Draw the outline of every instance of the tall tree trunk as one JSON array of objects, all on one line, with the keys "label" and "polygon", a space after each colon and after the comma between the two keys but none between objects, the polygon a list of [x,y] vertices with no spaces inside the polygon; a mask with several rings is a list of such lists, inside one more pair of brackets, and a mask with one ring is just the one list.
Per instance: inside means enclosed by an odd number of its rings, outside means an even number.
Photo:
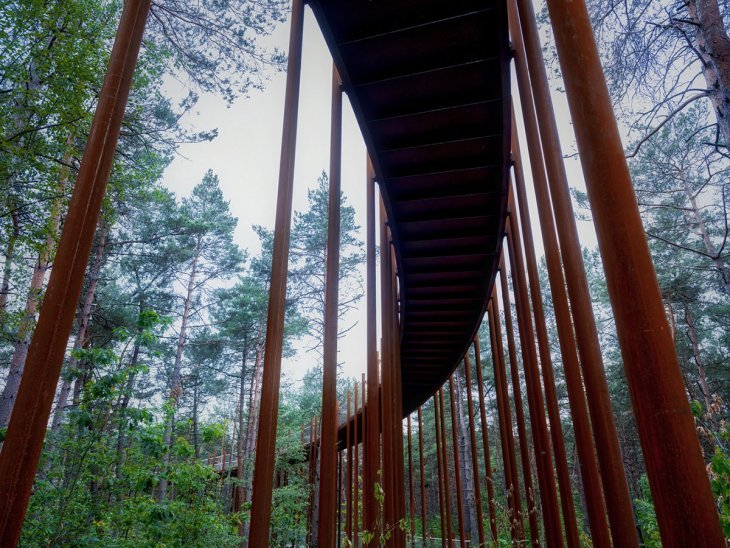
[{"label": "tall tree trunk", "polygon": [[198,412],[199,384],[199,375],[195,374],[194,377],[193,396],[192,415],[193,439],[194,457],[196,461],[200,458],[199,427]]},{"label": "tall tree trunk", "polygon": [[701,58],[709,96],[715,111],[719,127],[725,146],[730,146],[730,38],[726,31],[719,5],[718,0],[687,0],[688,13],[696,32],[696,50]]},{"label": "tall tree trunk", "polygon": [[7,427],[20,384],[28,352],[47,272],[50,267],[58,235],[61,220],[62,200],[62,194],[68,182],[68,170],[63,170],[56,189],[57,197],[53,202],[50,221],[47,227],[45,240],[40,251],[35,265],[33,269],[24,312],[21,319],[6,384],[0,398],[0,428]]},{"label": "tall tree trunk", "polygon": [[698,377],[698,382],[704,401],[706,408],[706,412],[710,418],[710,422],[714,424],[714,415],[712,407],[712,396],[708,385],[705,368],[700,349],[698,336],[693,315],[692,314],[688,303],[684,303],[684,310],[685,322],[688,328],[688,335],[690,340],[693,358],[697,369]]},{"label": "tall tree trunk", "polygon": [[[79,361],[76,354],[80,351],[88,333],[92,314],[92,308],[95,296],[95,292],[101,275],[101,271],[106,258],[106,247],[108,227],[103,218],[98,229],[99,239],[95,258],[88,275],[88,285],[78,320],[79,324],[73,350],[64,375],[52,423],[52,431],[58,432],[68,403],[68,397],[71,391],[72,383],[72,374],[77,375],[76,371],[79,366]],[[138,351],[137,344],[134,351]]]},{"label": "tall tree trunk", "polygon": [[[170,391],[168,402],[170,408],[167,413],[166,422],[163,438],[163,443],[166,450],[163,456],[163,469],[168,467],[170,460],[169,448],[172,444],[172,433],[177,405],[182,393],[182,377],[181,373],[182,359],[186,343],[186,332],[195,291],[195,284],[201,244],[200,239],[198,239],[190,269],[178,341],[176,350],[176,354],[170,381]],[[168,480],[163,476],[158,484],[157,497],[158,502],[164,500],[167,494]]]},{"label": "tall tree trunk", "polygon": [[119,409],[119,423],[116,449],[115,476],[118,480],[122,478],[122,467],[124,463],[124,451],[126,443],[126,416],[135,380],[135,375],[134,370],[138,362],[140,350],[140,345],[139,340],[135,341],[130,364],[131,372],[127,380],[123,397]]},{"label": "tall tree trunk", "polygon": [[[241,370],[239,386],[238,410],[238,433],[236,463],[236,474],[238,482],[234,491],[235,499],[234,497],[233,507],[235,511],[239,511],[243,507],[244,501],[244,496],[243,481],[244,475],[243,464],[244,436],[243,432],[244,426],[245,379],[247,366],[248,344],[248,335],[244,335],[243,347],[241,365]],[[239,525],[239,535],[243,537],[246,533],[243,521]]]},{"label": "tall tree trunk", "polygon": [[690,205],[691,212],[686,215],[687,219],[691,226],[690,230],[696,233],[702,240],[706,252],[710,257],[718,273],[720,280],[720,290],[726,295],[730,296],[730,271],[724,261],[721,253],[717,251],[711,239],[695,195],[687,178],[683,172],[678,175],[682,181],[684,194]]},{"label": "tall tree trunk", "polygon": [[10,289],[10,279],[12,271],[12,267],[15,256],[15,246],[20,233],[19,215],[16,208],[10,203],[11,210],[12,230],[9,237],[5,253],[5,260],[3,270],[2,280],[0,284],[0,329],[4,324],[4,313],[8,301]]}]

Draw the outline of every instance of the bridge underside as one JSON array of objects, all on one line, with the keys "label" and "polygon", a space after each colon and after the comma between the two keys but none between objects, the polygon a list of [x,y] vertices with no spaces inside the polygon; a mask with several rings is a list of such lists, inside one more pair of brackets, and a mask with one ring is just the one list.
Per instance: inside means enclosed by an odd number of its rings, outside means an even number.
[{"label": "bridge underside", "polygon": [[401,375],[404,416],[410,414],[446,381],[466,351],[479,326],[494,279],[501,246],[506,208],[510,151],[509,47],[505,4],[501,0],[444,2],[436,0],[360,0],[347,2],[347,9],[337,0],[312,0],[311,4],[334,59],[370,153],[388,217],[396,257],[400,296]]}]

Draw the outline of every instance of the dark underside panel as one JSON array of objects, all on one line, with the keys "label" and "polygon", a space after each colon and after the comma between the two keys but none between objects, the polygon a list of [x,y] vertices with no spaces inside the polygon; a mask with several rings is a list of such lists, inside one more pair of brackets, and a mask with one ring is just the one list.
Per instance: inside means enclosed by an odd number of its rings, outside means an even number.
[{"label": "dark underside panel", "polygon": [[404,414],[408,414],[434,394],[458,364],[478,329],[495,276],[505,217],[509,163],[509,50],[505,2],[500,0],[313,0],[309,1],[324,34],[357,117],[376,170],[394,238],[401,295],[401,358]]}]

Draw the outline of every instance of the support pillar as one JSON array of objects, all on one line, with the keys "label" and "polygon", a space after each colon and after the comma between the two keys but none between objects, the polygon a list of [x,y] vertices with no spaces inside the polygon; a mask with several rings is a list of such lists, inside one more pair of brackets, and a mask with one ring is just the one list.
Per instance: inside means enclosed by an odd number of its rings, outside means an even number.
[{"label": "support pillar", "polygon": [[150,0],[130,0],[125,3],[86,147],[63,228],[56,256],[39,315],[39,319],[30,344],[24,372],[0,457],[0,546],[14,546],[18,542],[42,449],[54,396],[80,296],[92,244],[113,160],[150,5]]},{"label": "support pillar", "polygon": [[293,0],[288,62],[282,142],[270,288],[262,380],[258,435],[256,447],[249,546],[266,546],[269,542],[273,474],[274,470],[279,395],[286,301],[286,290],[292,209],[292,197],[300,80],[304,7],[303,0]]},{"label": "support pillar", "polygon": [[[519,17],[515,17],[515,34],[519,31],[524,41],[524,47],[537,113],[552,202],[573,315],[575,332],[601,472],[611,530],[615,543],[624,546],[638,546],[630,495],[625,475],[598,337],[568,183],[544,64],[534,12],[531,3],[518,0]],[[645,241],[633,193],[629,182],[629,189],[640,232],[631,236]],[[618,203],[614,201],[611,206],[611,223],[615,223]],[[600,152],[602,170],[606,169],[610,161]],[[622,148],[620,162],[626,166]],[[610,121],[615,125],[615,120],[609,111]],[[622,249],[616,249],[620,256],[626,252]],[[603,76],[599,63],[598,69],[602,80]]]},{"label": "support pillar", "polygon": [[466,548],[465,528],[463,510],[463,501],[460,460],[455,402],[455,392],[453,378],[453,374],[449,377],[450,410],[452,433],[452,444],[454,463],[455,477],[457,500],[457,510],[459,529],[459,541],[462,548]]},{"label": "support pillar", "polygon": [[468,350],[464,358],[465,381],[467,394],[469,429],[471,454],[473,473],[475,503],[476,509],[479,546],[484,546],[486,542],[483,520],[483,516],[481,492],[478,457],[475,427],[475,415],[472,390],[471,368]]},{"label": "support pillar", "polygon": [[542,392],[540,386],[536,352],[534,344],[534,334],[530,312],[521,246],[519,233],[510,229],[511,216],[507,223],[507,244],[514,290],[519,334],[524,363],[526,384],[528,395],[528,405],[531,421],[535,455],[547,546],[562,546],[562,533],[558,508],[557,494],[553,472],[551,453]]},{"label": "support pillar", "polygon": [[425,474],[424,449],[423,430],[422,409],[419,405],[418,412],[419,444],[420,483],[421,503],[422,535],[424,545],[425,545],[427,532],[427,516],[426,497]]},{"label": "support pillar", "polygon": [[492,357],[498,408],[499,421],[505,480],[505,486],[510,516],[512,543],[520,543],[523,538],[520,493],[516,463],[510,405],[507,387],[499,312],[499,307],[494,289],[491,300],[488,306],[488,317],[492,347]]},{"label": "support pillar", "polygon": [[496,504],[494,496],[494,489],[488,433],[488,425],[486,417],[485,403],[484,384],[482,370],[480,347],[478,337],[474,338],[475,366],[477,373],[477,380],[480,410],[480,417],[485,465],[485,475],[487,490],[489,517],[492,542],[496,544],[498,541],[498,533],[496,519]]},{"label": "support pillar", "polygon": [[446,517],[445,508],[444,483],[444,468],[442,459],[439,408],[438,393],[435,393],[433,398],[435,425],[436,451],[437,455],[438,477],[439,508],[440,514],[440,525],[442,541],[442,546],[446,547],[447,543]]},{"label": "support pillar", "polygon": [[569,5],[551,0],[548,5],[593,215],[627,377],[662,539],[666,546],[722,546],[724,541],[714,500],[702,457],[693,417],[687,400],[675,350],[637,204],[585,4],[580,0]]},{"label": "support pillar", "polygon": [[445,428],[445,409],[443,395],[443,389],[439,388],[438,394],[439,418],[442,460],[443,466],[444,497],[445,503],[444,508],[446,519],[447,539],[447,546],[450,546],[453,538],[451,518],[449,474]]},{"label": "support pillar", "polygon": [[[323,358],[322,419],[320,475],[320,513],[318,527],[319,545],[323,548],[333,547],[335,543],[336,521],[336,447],[338,423],[336,394],[339,282],[340,236],[342,101],[341,81],[337,70],[333,64],[332,77],[331,125],[327,247],[325,287]],[[357,390],[355,396],[355,407],[357,407]]]}]

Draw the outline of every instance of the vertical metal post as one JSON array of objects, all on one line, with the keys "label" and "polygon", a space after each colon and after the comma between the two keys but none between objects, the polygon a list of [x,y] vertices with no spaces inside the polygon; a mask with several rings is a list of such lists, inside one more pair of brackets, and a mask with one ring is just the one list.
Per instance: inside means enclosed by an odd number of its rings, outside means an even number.
[{"label": "vertical metal post", "polygon": [[124,7],[91,129],[64,225],[49,282],[42,304],[38,322],[30,344],[23,376],[0,456],[0,545],[14,546],[19,539],[41,452],[52,404],[77,306],[118,139],[150,5],[150,0],[129,0]]},{"label": "vertical metal post", "polygon": [[584,2],[572,2],[570,8],[558,2],[550,1],[548,5],[587,187],[611,300],[620,344],[662,539],[666,546],[720,546],[724,543],[717,512],[704,465],[692,415],[687,400],[672,339],[624,154],[586,8]]},{"label": "vertical metal post", "polygon": [[483,516],[481,492],[475,425],[475,414],[472,391],[471,368],[468,349],[464,359],[465,380],[467,395],[470,443],[473,474],[475,503],[476,509],[479,547],[485,545],[486,540],[483,522]]},{"label": "vertical metal post", "polygon": [[[560,143],[532,5],[521,0],[517,2],[520,17],[515,19],[516,33],[521,31],[537,113],[550,190],[567,282],[588,402],[602,475],[608,513],[614,541],[624,546],[638,546],[631,504],[606,380],[591,301]],[[636,226],[641,231],[630,236],[643,241],[647,260],[649,256],[627,171],[626,178],[630,194],[629,201],[634,206]],[[608,119],[604,122],[616,124],[609,106]],[[613,203],[610,209],[613,224],[617,203]],[[626,166],[622,151],[617,161]],[[647,272],[653,275],[653,268],[649,259]],[[607,159],[601,151],[602,164],[609,165]],[[624,254],[623,246],[619,246],[618,253]],[[622,273],[622,284],[627,280]],[[664,319],[663,307],[660,318]],[[592,34],[587,38],[592,43]],[[600,78],[603,78],[599,63]],[[594,127],[605,127],[603,123]]]},{"label": "vertical metal post", "polygon": [[[535,117],[521,43],[519,34],[514,46],[517,52],[515,60],[523,105],[522,110],[527,131],[534,186],[536,194],[547,268],[569,401],[590,527],[594,544],[599,547],[609,545],[610,539],[603,493],[593,442],[593,436],[584,393],[572,323],[570,315],[558,245],[544,172]],[[514,162],[514,185],[519,203],[519,210],[512,204],[510,210],[524,237],[525,254],[535,313],[536,323],[545,333],[544,316],[541,302],[536,302],[534,295],[539,294],[539,276],[525,184],[519,141],[513,112],[513,123],[512,146]],[[621,540],[618,530],[613,542],[620,544]]]},{"label": "vertical metal post", "polygon": [[346,437],[346,481],[345,485],[346,507],[345,530],[346,538],[352,540],[352,523],[351,519],[352,493],[352,430],[350,426],[351,422],[351,392],[348,388],[347,394]]},{"label": "vertical metal post", "polygon": [[442,546],[447,546],[446,516],[445,508],[444,483],[444,465],[442,457],[441,444],[441,432],[439,406],[438,393],[435,393],[433,397],[435,425],[436,448],[437,452],[438,476],[439,508],[440,512],[440,524],[442,540]]},{"label": "vertical metal post", "polygon": [[532,482],[531,462],[529,455],[529,441],[525,424],[524,411],[516,351],[510,301],[506,272],[502,255],[500,262],[500,281],[505,319],[505,327],[508,344],[508,351],[510,358],[510,369],[512,380],[515,413],[520,443],[520,454],[527,505],[528,519],[530,530],[531,545],[540,545],[539,528],[534,489]]},{"label": "vertical metal post", "polygon": [[338,451],[338,467],[337,471],[338,477],[337,509],[337,544],[338,548],[340,548],[341,544],[341,535],[342,513],[342,484],[343,462],[343,455],[342,451]]},{"label": "vertical metal post", "polygon": [[[340,238],[341,150],[342,118],[342,95],[340,78],[336,68],[333,64],[332,75],[331,121],[330,162],[328,208],[328,222],[326,264],[323,355],[322,420],[320,478],[320,510],[318,526],[318,544],[324,548],[334,546],[335,540],[336,505],[336,443],[338,423],[336,412],[336,395],[339,280]],[[354,399],[357,407],[357,391]]]},{"label": "vertical metal post", "polygon": [[450,482],[448,460],[448,455],[446,439],[445,416],[445,409],[443,393],[443,388],[439,388],[438,394],[439,412],[442,458],[444,473],[444,483],[445,505],[447,532],[447,541],[449,546],[453,539],[451,519],[450,496]]},{"label": "vertical metal post", "polygon": [[279,396],[286,302],[286,291],[292,208],[292,197],[300,81],[304,6],[303,0],[293,0],[288,62],[283,130],[275,227],[267,324],[261,392],[260,411],[254,473],[249,546],[265,546],[269,544],[272,486],[274,468]]},{"label": "vertical metal post", "polygon": [[488,505],[490,525],[490,530],[493,544],[498,542],[498,533],[496,521],[496,505],[494,495],[494,489],[488,433],[488,426],[486,417],[485,404],[484,384],[482,370],[480,347],[478,337],[475,337],[474,342],[475,362],[475,366],[477,373],[477,381],[480,409],[480,417],[485,465],[485,477],[487,489]]},{"label": "vertical metal post", "polygon": [[378,374],[376,308],[376,260],[375,237],[375,210],[374,173],[372,165],[368,157],[367,164],[366,191],[366,287],[367,341],[367,420],[366,451],[364,483],[365,526],[368,531],[374,532],[376,527],[377,507],[375,496],[375,485],[380,466],[380,410],[379,393],[380,383]]},{"label": "vertical metal post", "polygon": [[536,351],[534,344],[534,334],[530,312],[519,233],[511,229],[512,216],[507,223],[507,240],[514,291],[518,326],[525,371],[525,376],[536,461],[547,546],[562,546],[562,534],[558,509],[557,493],[553,473],[551,454],[542,393],[540,386]]},{"label": "vertical metal post", "polygon": [[354,457],[353,470],[353,482],[352,489],[353,497],[352,520],[352,537],[353,545],[357,547],[358,531],[359,499],[359,487],[358,483],[359,471],[359,449],[360,437],[358,424],[359,402],[359,388],[356,381],[354,389],[353,426],[353,453]]},{"label": "vertical metal post", "polygon": [[519,485],[517,477],[510,405],[507,391],[499,313],[496,293],[493,288],[492,298],[488,306],[488,317],[492,348],[492,357],[498,408],[499,426],[505,477],[505,485],[510,516],[511,534],[513,542],[519,543],[522,538],[522,522]]},{"label": "vertical metal post", "polygon": [[413,544],[415,533],[415,503],[413,481],[413,463],[412,452],[411,429],[411,416],[408,414],[407,421],[407,435],[408,457],[409,494],[410,531],[411,541]]},{"label": "vertical metal post", "polygon": [[449,378],[450,410],[452,434],[452,445],[454,462],[455,478],[457,498],[457,509],[459,529],[459,541],[462,548],[466,547],[466,540],[463,511],[463,502],[460,461],[458,437],[455,401],[455,392],[453,378],[453,373]]},{"label": "vertical metal post", "polygon": [[419,442],[420,486],[421,498],[421,508],[422,530],[423,544],[425,545],[426,540],[427,524],[426,491],[425,480],[424,445],[423,436],[423,430],[422,409],[419,405],[418,412]]}]

